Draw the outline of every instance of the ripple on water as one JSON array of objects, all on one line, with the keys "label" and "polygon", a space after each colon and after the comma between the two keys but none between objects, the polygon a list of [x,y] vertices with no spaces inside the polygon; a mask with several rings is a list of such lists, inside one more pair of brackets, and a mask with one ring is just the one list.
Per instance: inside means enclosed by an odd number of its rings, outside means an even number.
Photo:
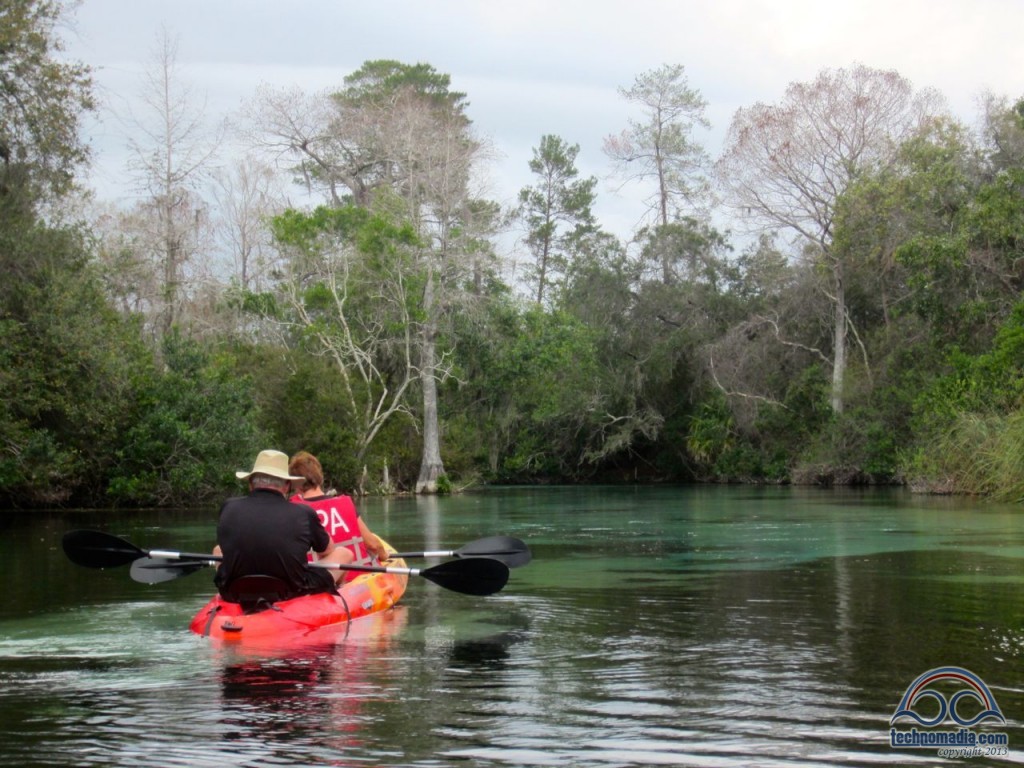
[{"label": "ripple on water", "polygon": [[777,643],[754,636],[766,613],[786,613],[785,606],[745,600],[737,604],[729,629],[703,642],[672,648],[679,636],[659,630],[657,624],[696,619],[707,598],[691,594],[648,598],[638,614],[646,619],[613,632],[594,632],[594,626],[606,626],[605,607],[582,606],[575,599],[542,597],[519,603],[531,617],[530,627],[503,648],[500,663],[491,664],[486,685],[455,667],[443,679],[445,696],[452,701],[472,701],[471,707],[452,706],[435,726],[435,734],[453,744],[443,755],[484,765],[644,766],[653,765],[724,766],[883,765],[919,762],[921,755],[893,753],[887,742],[888,710],[864,717],[860,691],[837,683],[829,672],[836,662],[813,640],[814,628],[794,623]]}]

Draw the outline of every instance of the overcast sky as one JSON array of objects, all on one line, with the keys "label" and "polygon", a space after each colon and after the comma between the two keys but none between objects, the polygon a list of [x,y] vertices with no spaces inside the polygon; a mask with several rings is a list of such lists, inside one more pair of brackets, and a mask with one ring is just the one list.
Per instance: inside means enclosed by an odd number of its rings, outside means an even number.
[{"label": "overcast sky", "polygon": [[[205,96],[211,123],[250,99],[259,85],[297,86],[311,93],[342,85],[343,78],[369,59],[392,59],[411,64],[423,62],[451,76],[452,89],[467,93],[470,116],[479,134],[493,142],[500,155],[492,167],[493,197],[509,205],[520,187],[532,183],[527,165],[543,134],[555,134],[582,147],[577,164],[582,174],[600,178],[597,212],[603,226],[623,236],[633,228],[640,202],[620,194],[606,177],[611,168],[601,150],[603,137],[623,130],[631,113],[616,89],[630,86],[638,74],[669,64],[683,64],[690,85],[706,98],[712,130],[701,136],[714,157],[736,108],[779,101],[790,82],[813,80],[821,70],[861,64],[898,71],[918,88],[933,87],[945,95],[953,111],[971,125],[977,120],[977,97],[985,90],[1014,99],[1024,96],[1024,0],[359,0],[83,0],[65,37],[69,54],[94,68],[101,96],[117,113],[140,91],[143,74],[153,69],[154,53],[163,28],[178,40],[178,73],[196,96]],[[93,186],[105,197],[119,198],[130,191],[123,186],[126,136],[124,126],[108,116],[88,128],[97,159]]]}]

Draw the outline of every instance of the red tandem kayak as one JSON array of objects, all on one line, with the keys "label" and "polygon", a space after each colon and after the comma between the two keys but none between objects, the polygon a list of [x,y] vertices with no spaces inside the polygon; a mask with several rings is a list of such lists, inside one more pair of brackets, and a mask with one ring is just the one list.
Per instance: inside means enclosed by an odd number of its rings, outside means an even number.
[{"label": "red tandem kayak", "polygon": [[[279,643],[286,638],[315,638],[318,630],[345,625],[349,622],[393,607],[405,593],[408,580],[408,574],[385,572],[362,573],[339,588],[339,594],[319,593],[280,601],[263,599],[245,607],[241,603],[228,601],[218,594],[199,610],[190,623],[190,630],[194,633],[231,643],[258,644]],[[405,568],[404,559],[387,560],[387,567]]]}]

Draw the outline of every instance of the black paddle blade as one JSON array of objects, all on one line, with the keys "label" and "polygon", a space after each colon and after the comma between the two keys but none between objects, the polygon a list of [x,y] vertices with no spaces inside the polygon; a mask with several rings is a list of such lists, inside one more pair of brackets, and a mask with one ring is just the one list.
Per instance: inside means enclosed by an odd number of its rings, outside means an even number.
[{"label": "black paddle blade", "polygon": [[532,554],[526,544],[519,539],[506,536],[491,536],[471,542],[454,551],[436,551],[402,552],[394,553],[391,557],[408,559],[424,557],[488,557],[504,563],[510,568],[520,567],[530,562],[532,558]]},{"label": "black paddle blade", "polygon": [[143,557],[134,561],[131,566],[130,573],[131,578],[139,583],[154,584],[169,581],[188,575],[210,565],[216,565],[216,561],[189,561],[156,557]]},{"label": "black paddle blade", "polygon": [[509,568],[503,563],[494,559],[475,557],[467,559],[450,561],[419,571],[419,575],[449,590],[469,595],[484,596],[499,592],[507,583],[509,576]]},{"label": "black paddle blade", "polygon": [[501,561],[509,568],[516,568],[528,564],[532,558],[532,554],[527,545],[521,540],[513,537],[503,536],[492,536],[472,542],[455,551],[455,555],[459,557],[488,557]]},{"label": "black paddle blade", "polygon": [[63,537],[62,545],[66,555],[74,563],[81,566],[93,568],[115,567],[125,565],[141,557],[145,557],[147,553],[127,541],[107,533],[91,530],[77,530],[66,533]]}]

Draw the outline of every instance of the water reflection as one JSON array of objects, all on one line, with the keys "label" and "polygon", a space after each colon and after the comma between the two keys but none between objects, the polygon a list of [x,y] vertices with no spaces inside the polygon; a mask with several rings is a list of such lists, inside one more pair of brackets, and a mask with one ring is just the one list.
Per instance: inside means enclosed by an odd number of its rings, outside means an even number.
[{"label": "water reflection", "polygon": [[338,628],[331,637],[276,652],[230,647],[221,648],[220,694],[221,702],[219,722],[225,752],[242,757],[258,755],[263,762],[278,754],[283,763],[293,764],[296,743],[310,755],[312,765],[348,765],[350,752],[363,746],[362,732],[369,715],[364,711],[367,701],[380,697],[368,668],[387,656],[408,622],[408,612],[400,606]]},{"label": "water reflection", "polygon": [[449,668],[456,672],[463,671],[471,673],[478,672],[497,672],[505,668],[509,659],[512,646],[525,640],[526,634],[521,631],[505,631],[483,638],[462,640],[455,643],[450,654]]}]

